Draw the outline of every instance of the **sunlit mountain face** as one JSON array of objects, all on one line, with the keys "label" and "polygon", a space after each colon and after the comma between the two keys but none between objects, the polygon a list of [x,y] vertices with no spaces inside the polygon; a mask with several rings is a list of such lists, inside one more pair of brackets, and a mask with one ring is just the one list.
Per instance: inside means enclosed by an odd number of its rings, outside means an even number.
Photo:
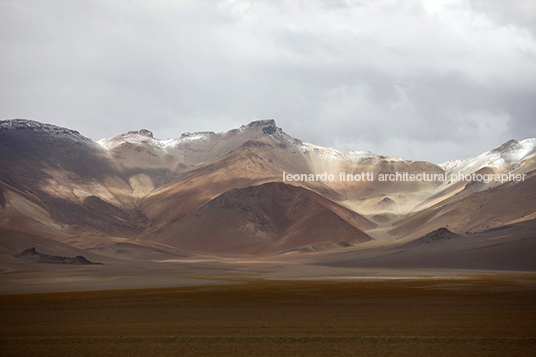
[{"label": "sunlit mountain face", "polygon": [[[0,220],[5,252],[19,253],[24,249],[19,240],[9,238],[11,233],[25,234],[29,241],[42,239],[97,255],[146,259],[187,257],[198,254],[268,256],[332,251],[355,254],[365,248],[403,246],[411,242],[420,247],[420,238],[443,228],[459,242],[489,231],[507,229],[521,224],[529,228],[536,216],[536,139],[514,140],[472,158],[437,164],[382,156],[366,151],[342,152],[301,141],[288,135],[271,120],[256,121],[227,132],[186,133],[176,139],[158,139],[146,128],[95,142],[74,130],[28,120],[16,119],[0,121]],[[514,247],[517,241],[505,245]]]}]

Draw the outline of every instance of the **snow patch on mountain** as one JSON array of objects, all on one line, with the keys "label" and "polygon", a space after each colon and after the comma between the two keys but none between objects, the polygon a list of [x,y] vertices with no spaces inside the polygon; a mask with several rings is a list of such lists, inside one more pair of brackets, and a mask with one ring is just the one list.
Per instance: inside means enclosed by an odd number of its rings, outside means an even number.
[{"label": "snow patch on mountain", "polygon": [[191,142],[207,140],[210,134],[215,134],[211,132],[187,133],[183,134],[179,139],[161,139],[153,138],[151,132],[151,137],[141,133],[139,132],[131,132],[112,138],[107,138],[96,141],[103,149],[112,150],[124,144],[128,143],[138,145],[147,144],[155,148],[163,149],[163,150],[175,148],[181,144]]},{"label": "snow patch on mountain", "polygon": [[511,140],[497,148],[493,150],[485,152],[481,154],[471,158],[459,160],[451,160],[439,165],[450,174],[458,173],[463,174],[468,174],[480,170],[481,168],[488,167],[504,170],[509,168],[512,164],[518,164],[525,160],[536,157],[536,138],[532,138],[521,141]]},{"label": "snow patch on mountain", "polygon": [[185,142],[192,141],[203,140],[207,139],[210,134],[215,134],[212,132],[197,132],[193,133],[186,133],[182,135],[180,139],[176,140],[175,139],[175,143]]},{"label": "snow patch on mountain", "polygon": [[521,162],[528,159],[532,158],[536,156],[536,138],[530,138],[532,139],[527,139],[517,143],[511,146],[510,150],[505,150],[502,154],[502,156],[509,164]]},{"label": "snow patch on mountain", "polygon": [[397,157],[389,157],[377,155],[369,151],[353,151],[343,152],[335,149],[318,146],[307,142],[303,142],[298,146],[303,152],[305,154],[311,154],[316,157],[326,161],[347,161],[356,163],[365,160],[371,160],[379,162],[380,160],[396,162],[411,162],[413,161]]},{"label": "snow patch on mountain", "polygon": [[152,133],[149,130],[143,129],[139,131],[133,131],[111,138],[102,139],[97,142],[104,150],[112,150],[126,143],[137,145],[147,144],[155,148],[166,150],[173,149],[182,146],[196,145],[199,143],[206,142],[210,145],[217,141],[225,140],[237,137],[244,137],[244,141],[250,140],[255,137],[262,136],[269,136],[281,142],[281,138],[289,140],[281,128],[277,127],[274,119],[262,120],[254,121],[237,129],[233,129],[226,132],[203,132],[183,133],[179,139],[160,139],[154,138]]}]

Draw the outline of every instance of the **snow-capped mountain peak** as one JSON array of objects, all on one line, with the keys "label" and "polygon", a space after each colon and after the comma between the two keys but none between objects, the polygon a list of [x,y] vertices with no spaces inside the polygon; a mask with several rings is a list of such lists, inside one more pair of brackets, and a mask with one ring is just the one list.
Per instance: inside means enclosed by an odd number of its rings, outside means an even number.
[{"label": "snow-capped mountain peak", "polygon": [[532,138],[521,141],[511,140],[492,150],[467,159],[455,160],[448,161],[439,165],[446,171],[450,173],[465,173],[475,172],[482,168],[487,167],[502,169],[506,169],[513,164],[520,163],[536,156],[536,138]]},{"label": "snow-capped mountain peak", "polygon": [[176,147],[181,143],[191,142],[199,140],[206,140],[210,134],[215,134],[212,132],[184,133],[177,139],[162,139],[154,138],[152,132],[145,129],[138,131],[133,131],[111,138],[102,139],[96,142],[105,150],[112,150],[126,143],[134,144],[136,145],[147,144],[153,147],[161,149],[167,149]]}]

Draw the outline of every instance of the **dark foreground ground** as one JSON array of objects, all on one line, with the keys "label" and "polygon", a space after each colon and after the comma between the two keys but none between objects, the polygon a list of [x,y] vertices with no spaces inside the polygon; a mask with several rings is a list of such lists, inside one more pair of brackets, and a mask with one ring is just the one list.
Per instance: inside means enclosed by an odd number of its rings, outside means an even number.
[{"label": "dark foreground ground", "polygon": [[338,282],[314,281],[246,281],[236,285],[206,287],[0,296],[0,356],[330,356],[536,356],[536,279],[525,276],[477,276],[469,279]]}]

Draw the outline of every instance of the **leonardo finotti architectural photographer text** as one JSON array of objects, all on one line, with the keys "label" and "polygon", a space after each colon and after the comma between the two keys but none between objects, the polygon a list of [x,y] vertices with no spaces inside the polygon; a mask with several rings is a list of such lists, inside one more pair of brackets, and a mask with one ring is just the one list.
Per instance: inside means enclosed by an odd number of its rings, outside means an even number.
[{"label": "leonardo finotti architectural photographer text", "polygon": [[510,181],[524,181],[526,174],[510,174],[512,173],[496,174],[439,174],[421,173],[417,174],[405,172],[387,173],[382,173],[376,174],[373,172],[364,172],[353,174],[341,172],[337,175],[325,172],[322,174],[292,174],[283,172],[283,181],[300,181],[305,182],[310,181],[329,182],[327,181],[354,182],[364,181],[367,182],[375,181],[386,182],[430,182],[434,181],[449,182],[465,181],[469,182],[476,181],[486,183],[497,181],[502,183]]}]

